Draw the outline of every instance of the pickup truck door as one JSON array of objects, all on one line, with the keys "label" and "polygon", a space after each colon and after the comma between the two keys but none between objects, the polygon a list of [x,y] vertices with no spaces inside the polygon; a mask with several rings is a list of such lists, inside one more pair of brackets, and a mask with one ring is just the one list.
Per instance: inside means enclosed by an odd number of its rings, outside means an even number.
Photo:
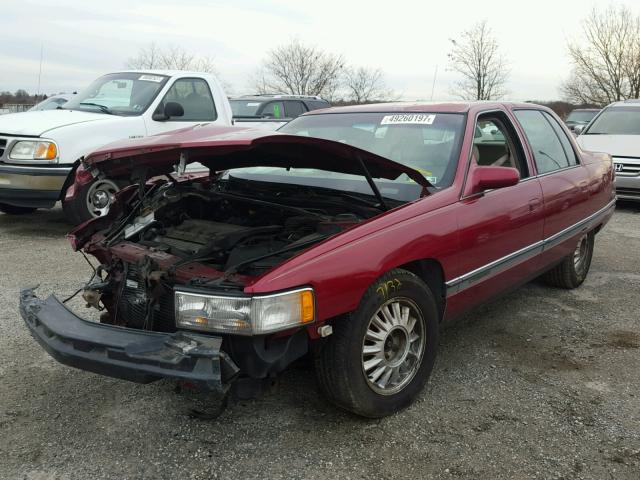
[{"label": "pickup truck door", "polygon": [[[528,140],[543,195],[544,207],[544,218],[543,237],[545,241],[545,250],[549,250],[570,239],[581,232],[572,232],[571,228],[589,215],[589,170],[578,162],[578,157],[567,134],[554,117],[546,111],[532,109],[515,109],[514,113]],[[576,247],[569,242],[555,252],[554,258],[559,259],[571,252]]]},{"label": "pickup truck door", "polygon": [[[531,161],[523,142],[507,113],[502,111],[493,111],[478,116],[474,129],[475,134],[465,187],[457,209],[460,248],[447,284],[447,317],[454,317],[500,292],[529,280],[537,271],[543,231],[543,216],[542,191],[539,181],[531,173]],[[488,165],[513,167],[519,170],[521,179],[517,185],[473,194],[469,180],[474,170]]]},{"label": "pickup truck door", "polygon": [[[179,78],[171,85],[150,116],[146,119],[148,136],[180,129],[199,124],[216,122],[219,117],[219,112],[208,82],[203,78],[193,77],[195,78]],[[165,105],[170,102],[178,103],[185,113],[181,116],[171,117],[167,119],[153,119],[154,114],[163,114]]]}]

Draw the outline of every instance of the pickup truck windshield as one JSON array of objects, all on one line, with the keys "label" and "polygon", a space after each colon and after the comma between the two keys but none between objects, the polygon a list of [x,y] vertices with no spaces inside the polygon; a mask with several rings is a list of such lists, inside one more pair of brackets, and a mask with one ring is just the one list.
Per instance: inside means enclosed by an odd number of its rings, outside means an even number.
[{"label": "pickup truck windshield", "polygon": [[[327,139],[345,143],[390,159],[418,170],[438,189],[451,185],[455,172],[464,131],[465,119],[464,114],[433,113],[349,113],[345,114],[321,114],[298,117],[278,130],[281,132]],[[317,186],[367,194],[372,194],[364,176],[337,173],[314,169],[289,169],[266,167],[250,167],[230,171],[231,176],[258,180]],[[384,197],[404,201],[414,200],[420,196],[420,187],[403,173],[396,180],[376,179],[375,182]]]},{"label": "pickup truck windshield", "polygon": [[582,133],[588,135],[640,135],[640,107],[611,107],[604,110],[593,122],[586,132]]},{"label": "pickup truck windshield", "polygon": [[88,111],[100,113],[130,116],[140,115],[146,110],[167,81],[169,77],[163,75],[128,72],[130,73],[116,73],[103,76],[94,81],[89,87],[75,96],[61,108],[66,109]]}]

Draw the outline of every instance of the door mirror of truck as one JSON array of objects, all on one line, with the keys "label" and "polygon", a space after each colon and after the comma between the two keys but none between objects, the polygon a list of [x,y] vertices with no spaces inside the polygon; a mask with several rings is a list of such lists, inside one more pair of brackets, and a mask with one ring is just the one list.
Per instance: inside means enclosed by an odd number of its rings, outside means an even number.
[{"label": "door mirror of truck", "polygon": [[166,121],[174,117],[182,117],[184,114],[184,109],[180,103],[174,102],[167,102],[164,107],[164,110],[159,112],[157,111],[153,114],[152,119],[156,121]]},{"label": "door mirror of truck", "polygon": [[576,135],[580,135],[584,130],[586,126],[587,125],[582,124],[578,124],[580,125],[576,125],[573,129],[573,131]]}]

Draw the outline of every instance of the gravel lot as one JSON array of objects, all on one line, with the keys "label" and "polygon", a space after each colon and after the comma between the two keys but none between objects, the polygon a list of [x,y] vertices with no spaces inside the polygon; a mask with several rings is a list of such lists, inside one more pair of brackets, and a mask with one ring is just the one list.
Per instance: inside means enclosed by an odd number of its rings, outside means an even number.
[{"label": "gravel lot", "polygon": [[346,478],[595,479],[640,479],[640,470],[640,238],[640,206],[620,206],[607,228],[597,238],[591,273],[583,286],[575,291],[561,291],[533,283],[477,311],[444,332],[434,373],[419,401],[406,411],[381,421],[365,421],[331,407],[319,394],[312,371],[301,365],[285,373],[276,388],[260,400],[232,404],[216,422],[188,418],[169,381],[144,386],[106,378],[61,366],[46,354],[29,335],[16,309],[20,287],[40,284],[40,295],[54,291],[67,296],[90,276],[83,258],[71,251],[63,235],[69,229],[59,209],[22,217],[0,216],[0,479],[65,479]]}]

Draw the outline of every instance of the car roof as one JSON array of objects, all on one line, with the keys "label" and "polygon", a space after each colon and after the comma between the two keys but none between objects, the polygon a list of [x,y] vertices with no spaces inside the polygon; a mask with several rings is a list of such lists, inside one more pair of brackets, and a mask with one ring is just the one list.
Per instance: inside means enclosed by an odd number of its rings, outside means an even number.
[{"label": "car roof", "polygon": [[477,109],[483,107],[487,109],[509,107],[514,108],[529,108],[533,107],[545,109],[547,108],[531,103],[505,102],[483,101],[451,101],[449,102],[404,102],[382,103],[359,105],[336,107],[329,109],[321,109],[305,113],[305,115],[314,115],[326,113],[392,113],[421,112],[466,113],[473,109]]},{"label": "car roof", "polygon": [[598,108],[577,108],[570,111],[572,112],[569,113],[576,112],[597,112],[601,110]]},{"label": "car roof", "polygon": [[318,96],[296,95],[274,94],[257,94],[253,95],[245,95],[235,96],[229,97],[229,100],[238,100],[261,101],[269,101],[274,99],[285,100],[301,100],[320,101],[324,102],[329,103],[328,101]]},{"label": "car roof", "polygon": [[211,73],[205,72],[182,70],[160,69],[133,69],[131,70],[122,70],[115,72],[109,72],[106,74],[115,73],[131,73],[150,74],[163,75],[173,77],[210,76],[216,76]]},{"label": "car roof", "polygon": [[622,106],[631,107],[640,107],[640,99],[628,99],[626,100],[614,102],[608,105],[607,108],[610,107]]}]

